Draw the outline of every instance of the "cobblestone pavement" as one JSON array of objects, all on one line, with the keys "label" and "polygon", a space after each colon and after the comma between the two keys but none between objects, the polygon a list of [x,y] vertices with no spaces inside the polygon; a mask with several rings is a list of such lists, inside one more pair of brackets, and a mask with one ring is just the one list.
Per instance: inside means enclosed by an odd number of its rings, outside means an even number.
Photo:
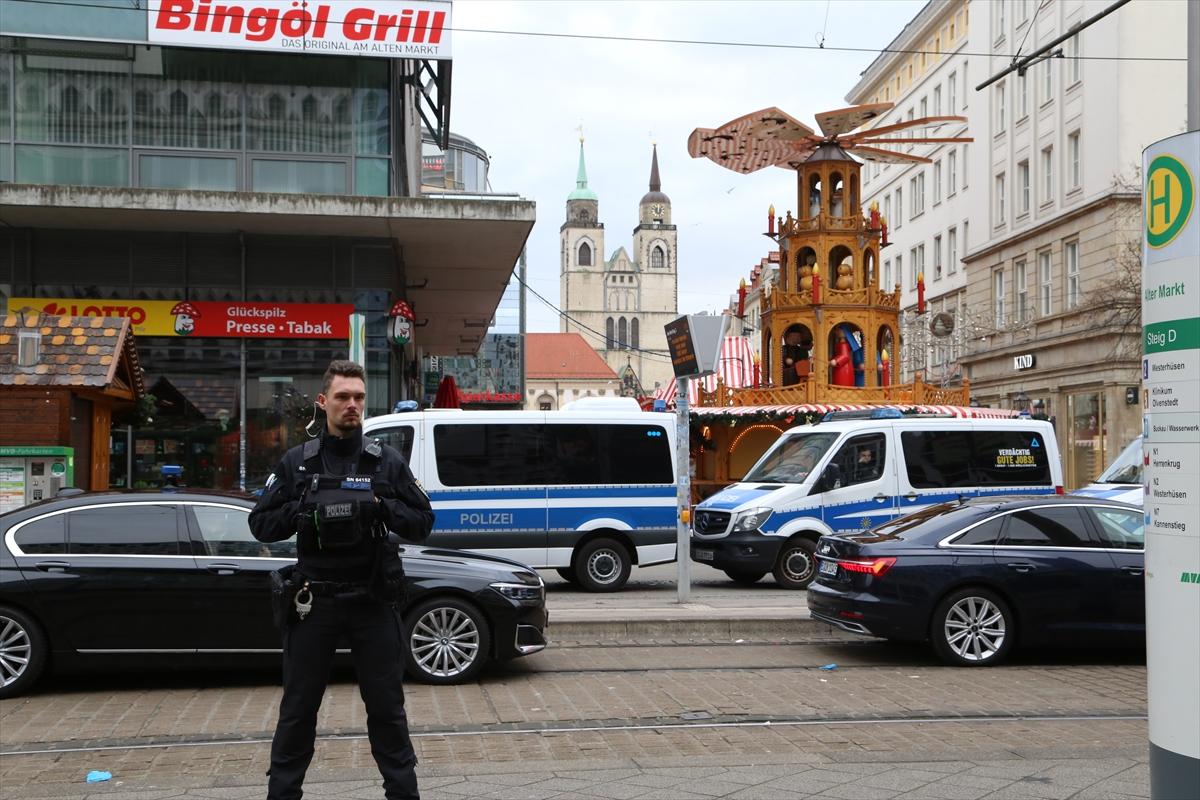
[{"label": "cobblestone pavement", "polygon": [[[806,791],[829,797],[896,797],[934,784],[929,797],[981,797],[987,794],[944,794],[945,775],[918,785],[910,767],[888,767],[896,783],[876,787],[877,771],[840,780],[815,765],[846,762],[943,761],[966,764],[954,774],[997,762],[1034,760],[1069,774],[1079,763],[1124,758],[1121,772],[1078,767],[1089,780],[1110,782],[1111,796],[1144,794],[1145,726],[1145,668],[1132,657],[1113,663],[1067,663],[1036,658],[985,671],[934,666],[927,650],[856,641],[843,643],[652,646],[560,646],[461,687],[407,686],[408,701],[427,797],[584,797],[793,796],[779,782],[804,772]],[[119,795],[123,797],[258,797],[279,698],[275,674],[263,673],[246,683],[203,674],[168,678],[147,689],[145,677],[103,679],[88,692],[61,678],[37,694],[0,703],[0,797]],[[379,797],[365,731],[365,715],[354,682],[342,678],[331,686],[318,721],[322,735],[310,782],[329,784],[308,796]],[[1058,797],[1070,783],[1037,781],[1037,770],[995,786],[1015,797]],[[762,763],[792,769],[757,783],[737,780]],[[91,788],[79,782],[92,769],[109,770],[122,784]],[[728,781],[695,772],[700,765],[737,773]],[[681,781],[672,784],[666,770],[679,768]]]}]

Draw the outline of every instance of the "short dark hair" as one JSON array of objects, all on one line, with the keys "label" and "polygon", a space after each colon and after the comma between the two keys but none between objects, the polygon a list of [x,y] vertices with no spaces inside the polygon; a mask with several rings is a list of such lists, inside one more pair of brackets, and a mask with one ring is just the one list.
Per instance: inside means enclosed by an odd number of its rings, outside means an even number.
[{"label": "short dark hair", "polygon": [[366,381],[366,375],[364,367],[356,362],[348,360],[333,360],[328,366],[323,377],[322,394],[327,394],[336,375],[349,378],[357,378]]}]

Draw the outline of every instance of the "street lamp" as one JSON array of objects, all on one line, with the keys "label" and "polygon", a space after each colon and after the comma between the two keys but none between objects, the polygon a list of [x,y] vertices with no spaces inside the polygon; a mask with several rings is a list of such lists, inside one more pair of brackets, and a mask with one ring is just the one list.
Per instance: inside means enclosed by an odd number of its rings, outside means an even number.
[{"label": "street lamp", "polygon": [[1030,399],[1022,390],[1014,399],[1015,409],[1018,410],[1027,412],[1029,407]]}]

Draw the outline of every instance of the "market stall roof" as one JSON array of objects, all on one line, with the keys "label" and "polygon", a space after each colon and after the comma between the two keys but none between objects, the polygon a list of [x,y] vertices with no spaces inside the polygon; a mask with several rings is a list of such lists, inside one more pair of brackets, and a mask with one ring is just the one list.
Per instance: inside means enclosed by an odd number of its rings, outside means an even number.
[{"label": "market stall roof", "polygon": [[[0,319],[0,387],[64,387],[93,392],[122,400],[136,400],[145,395],[145,385],[130,321],[126,318],[53,316],[30,310],[14,309]],[[21,364],[21,339],[26,334],[38,339],[33,363]]]},{"label": "market stall roof", "polygon": [[0,202],[5,223],[14,227],[169,231],[203,233],[239,233],[287,236],[356,237],[390,239],[402,259],[407,298],[416,314],[416,344],[435,355],[472,354],[476,353],[535,221],[535,203],[508,195],[474,195],[459,197],[373,197],[192,190],[0,184]]},{"label": "market stall roof", "polygon": [[[749,338],[742,336],[730,336],[723,339],[718,372],[701,379],[689,381],[689,404],[697,404],[701,385],[707,393],[716,390],[718,378],[729,388],[740,388],[754,385],[758,378],[754,361],[754,350]],[[665,400],[668,406],[673,406],[678,392],[676,380],[672,378],[668,383],[660,387],[655,393],[655,399]]]},{"label": "market stall roof", "polygon": [[832,411],[850,411],[880,408],[892,408],[911,413],[948,415],[953,417],[979,419],[994,419],[1013,418],[1020,415],[1016,410],[963,406],[895,404],[880,405],[856,404],[832,404],[767,405],[743,406],[693,407],[689,409],[691,415],[698,418],[713,417],[736,418],[785,418],[799,415],[822,414]]}]

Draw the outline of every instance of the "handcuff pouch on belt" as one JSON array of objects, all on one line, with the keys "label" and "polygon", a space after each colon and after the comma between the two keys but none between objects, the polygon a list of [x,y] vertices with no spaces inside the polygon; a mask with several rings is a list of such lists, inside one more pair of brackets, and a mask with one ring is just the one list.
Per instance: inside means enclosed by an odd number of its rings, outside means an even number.
[{"label": "handcuff pouch on belt", "polygon": [[374,536],[374,520],[364,511],[375,499],[371,477],[358,475],[340,477],[314,474],[306,482],[297,526],[300,546],[308,552],[333,551],[355,548]]},{"label": "handcuff pouch on belt", "polygon": [[301,586],[298,580],[299,576],[295,571],[295,565],[288,565],[269,573],[272,615],[273,621],[277,628],[283,629],[294,620],[297,614],[295,600]]}]

